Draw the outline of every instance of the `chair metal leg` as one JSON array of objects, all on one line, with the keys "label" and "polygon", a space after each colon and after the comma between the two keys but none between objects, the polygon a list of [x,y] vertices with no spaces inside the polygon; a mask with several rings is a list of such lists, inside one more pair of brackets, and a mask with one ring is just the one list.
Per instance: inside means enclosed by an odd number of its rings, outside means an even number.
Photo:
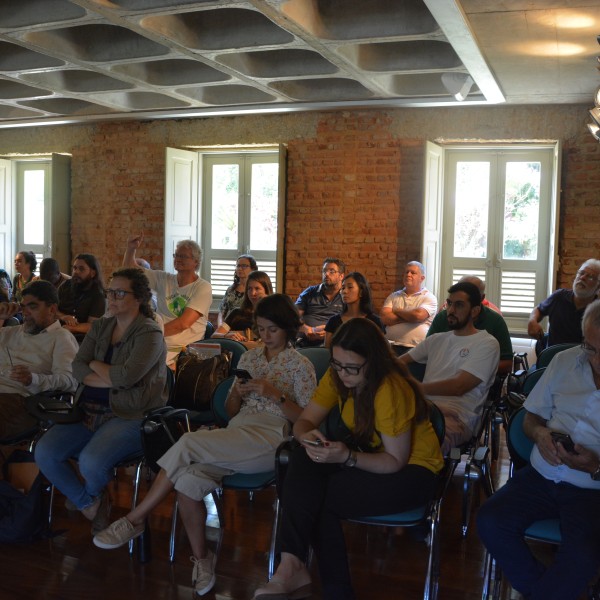
[{"label": "chair metal leg", "polygon": [[[133,481],[133,493],[132,497],[131,510],[135,509],[137,502],[139,491],[139,487],[143,462],[143,460],[138,462],[135,473]],[[134,547],[134,540],[130,540],[129,545],[129,554],[132,555]]]},{"label": "chair metal leg", "polygon": [[280,517],[281,511],[279,498],[276,497],[274,505],[274,517],[271,535],[270,548],[269,552],[268,573],[269,580],[271,579],[275,571],[275,565],[277,550],[276,545],[279,538]]},{"label": "chair metal leg", "polygon": [[469,524],[471,511],[473,490],[473,480],[477,475],[473,472],[472,465],[472,458],[470,455],[465,464],[463,483],[462,512],[462,536],[466,538]]},{"label": "chair metal leg", "polygon": [[170,562],[174,562],[175,554],[176,531],[177,527],[178,511],[178,502],[175,498],[172,514],[171,525],[171,530],[169,540],[169,558]]}]

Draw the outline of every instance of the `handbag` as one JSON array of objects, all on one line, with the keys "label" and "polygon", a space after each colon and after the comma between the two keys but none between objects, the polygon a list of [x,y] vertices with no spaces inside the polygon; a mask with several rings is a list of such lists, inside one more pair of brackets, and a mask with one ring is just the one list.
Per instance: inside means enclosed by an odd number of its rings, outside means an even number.
[{"label": "handbag", "polygon": [[142,422],[140,429],[145,462],[156,474],[161,470],[157,462],[179,439],[183,434],[190,431],[189,414],[186,409],[177,409],[169,406],[156,409],[147,415]]},{"label": "handbag", "polygon": [[217,385],[229,376],[231,361],[231,353],[225,350],[216,356],[204,358],[190,352],[184,351],[179,354],[176,363],[176,372],[172,403],[175,407],[198,411],[210,410],[212,394]]}]

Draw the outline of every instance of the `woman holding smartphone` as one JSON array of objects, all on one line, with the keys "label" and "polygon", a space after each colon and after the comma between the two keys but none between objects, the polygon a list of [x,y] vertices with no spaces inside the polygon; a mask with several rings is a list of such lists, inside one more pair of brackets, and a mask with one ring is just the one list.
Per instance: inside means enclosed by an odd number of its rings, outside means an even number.
[{"label": "woman holding smartphone", "polygon": [[273,293],[272,284],[270,278],[267,273],[255,270],[249,274],[246,283],[243,301],[241,307],[233,309],[222,324],[218,328],[215,332],[212,337],[224,337],[241,342],[245,342],[254,341],[254,336],[252,331],[253,325],[253,315],[256,304],[263,298]]},{"label": "woman holding smartphone", "polygon": [[[322,378],[315,395],[294,424],[294,436],[302,444],[292,452],[282,495],[281,562],[271,581],[255,593],[255,600],[287,598],[301,599],[310,596],[311,577],[305,565],[309,547],[313,546],[318,562],[324,599],[351,600],[355,598],[351,583],[341,520],[368,515],[380,515],[407,510],[426,503],[434,494],[437,476],[444,465],[439,443],[429,419],[428,407],[419,386],[392,354],[388,343],[378,326],[363,317],[344,322],[332,338],[330,368]],[[341,442],[328,439],[318,428],[332,410],[339,410],[346,431]]]},{"label": "woman holding smartphone", "polygon": [[221,485],[222,477],[236,472],[249,473],[273,470],[276,449],[289,433],[290,427],[308,403],[317,384],[313,364],[291,347],[301,323],[297,309],[287,295],[275,294],[264,298],[256,305],[254,322],[264,344],[243,354],[238,363],[239,369],[248,371],[251,378],[237,378],[227,398],[226,408],[231,420],[226,428],[213,430],[200,430],[186,434],[158,461],[161,469],[152,487],[142,502],[133,511],[94,537],[95,546],[108,549],[119,547],[143,533],[145,518],[172,490],[176,490],[181,516],[192,550],[193,573],[192,584],[197,595],[205,595],[214,585],[216,556],[206,547],[205,524],[207,513],[203,498]]}]

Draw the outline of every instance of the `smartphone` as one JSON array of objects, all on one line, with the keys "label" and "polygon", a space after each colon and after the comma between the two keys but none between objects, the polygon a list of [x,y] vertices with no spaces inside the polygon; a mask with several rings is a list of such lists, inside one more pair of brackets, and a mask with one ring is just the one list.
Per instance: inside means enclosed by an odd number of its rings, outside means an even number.
[{"label": "smartphone", "polygon": [[561,432],[552,431],[551,434],[552,439],[556,442],[560,442],[566,451],[571,454],[579,454],[575,450],[573,441],[569,435]]},{"label": "smartphone", "polygon": [[45,411],[65,412],[69,412],[74,408],[71,404],[63,400],[45,400],[39,402],[38,405],[39,408]]},{"label": "smartphone", "polygon": [[233,372],[236,377],[243,380],[248,380],[252,379],[252,377],[248,371],[243,369],[234,369]]},{"label": "smartphone", "polygon": [[323,443],[321,439],[317,438],[318,439],[303,439],[302,442],[309,445],[317,447],[322,447]]}]

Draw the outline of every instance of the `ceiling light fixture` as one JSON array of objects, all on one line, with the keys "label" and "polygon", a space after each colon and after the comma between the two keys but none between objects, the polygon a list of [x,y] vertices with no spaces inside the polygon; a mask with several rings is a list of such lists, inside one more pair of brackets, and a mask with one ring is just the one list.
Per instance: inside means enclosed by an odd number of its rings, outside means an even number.
[{"label": "ceiling light fixture", "polygon": [[443,73],[441,77],[444,86],[448,92],[454,96],[457,101],[464,101],[468,95],[474,83],[474,81],[470,75],[462,73]]}]

